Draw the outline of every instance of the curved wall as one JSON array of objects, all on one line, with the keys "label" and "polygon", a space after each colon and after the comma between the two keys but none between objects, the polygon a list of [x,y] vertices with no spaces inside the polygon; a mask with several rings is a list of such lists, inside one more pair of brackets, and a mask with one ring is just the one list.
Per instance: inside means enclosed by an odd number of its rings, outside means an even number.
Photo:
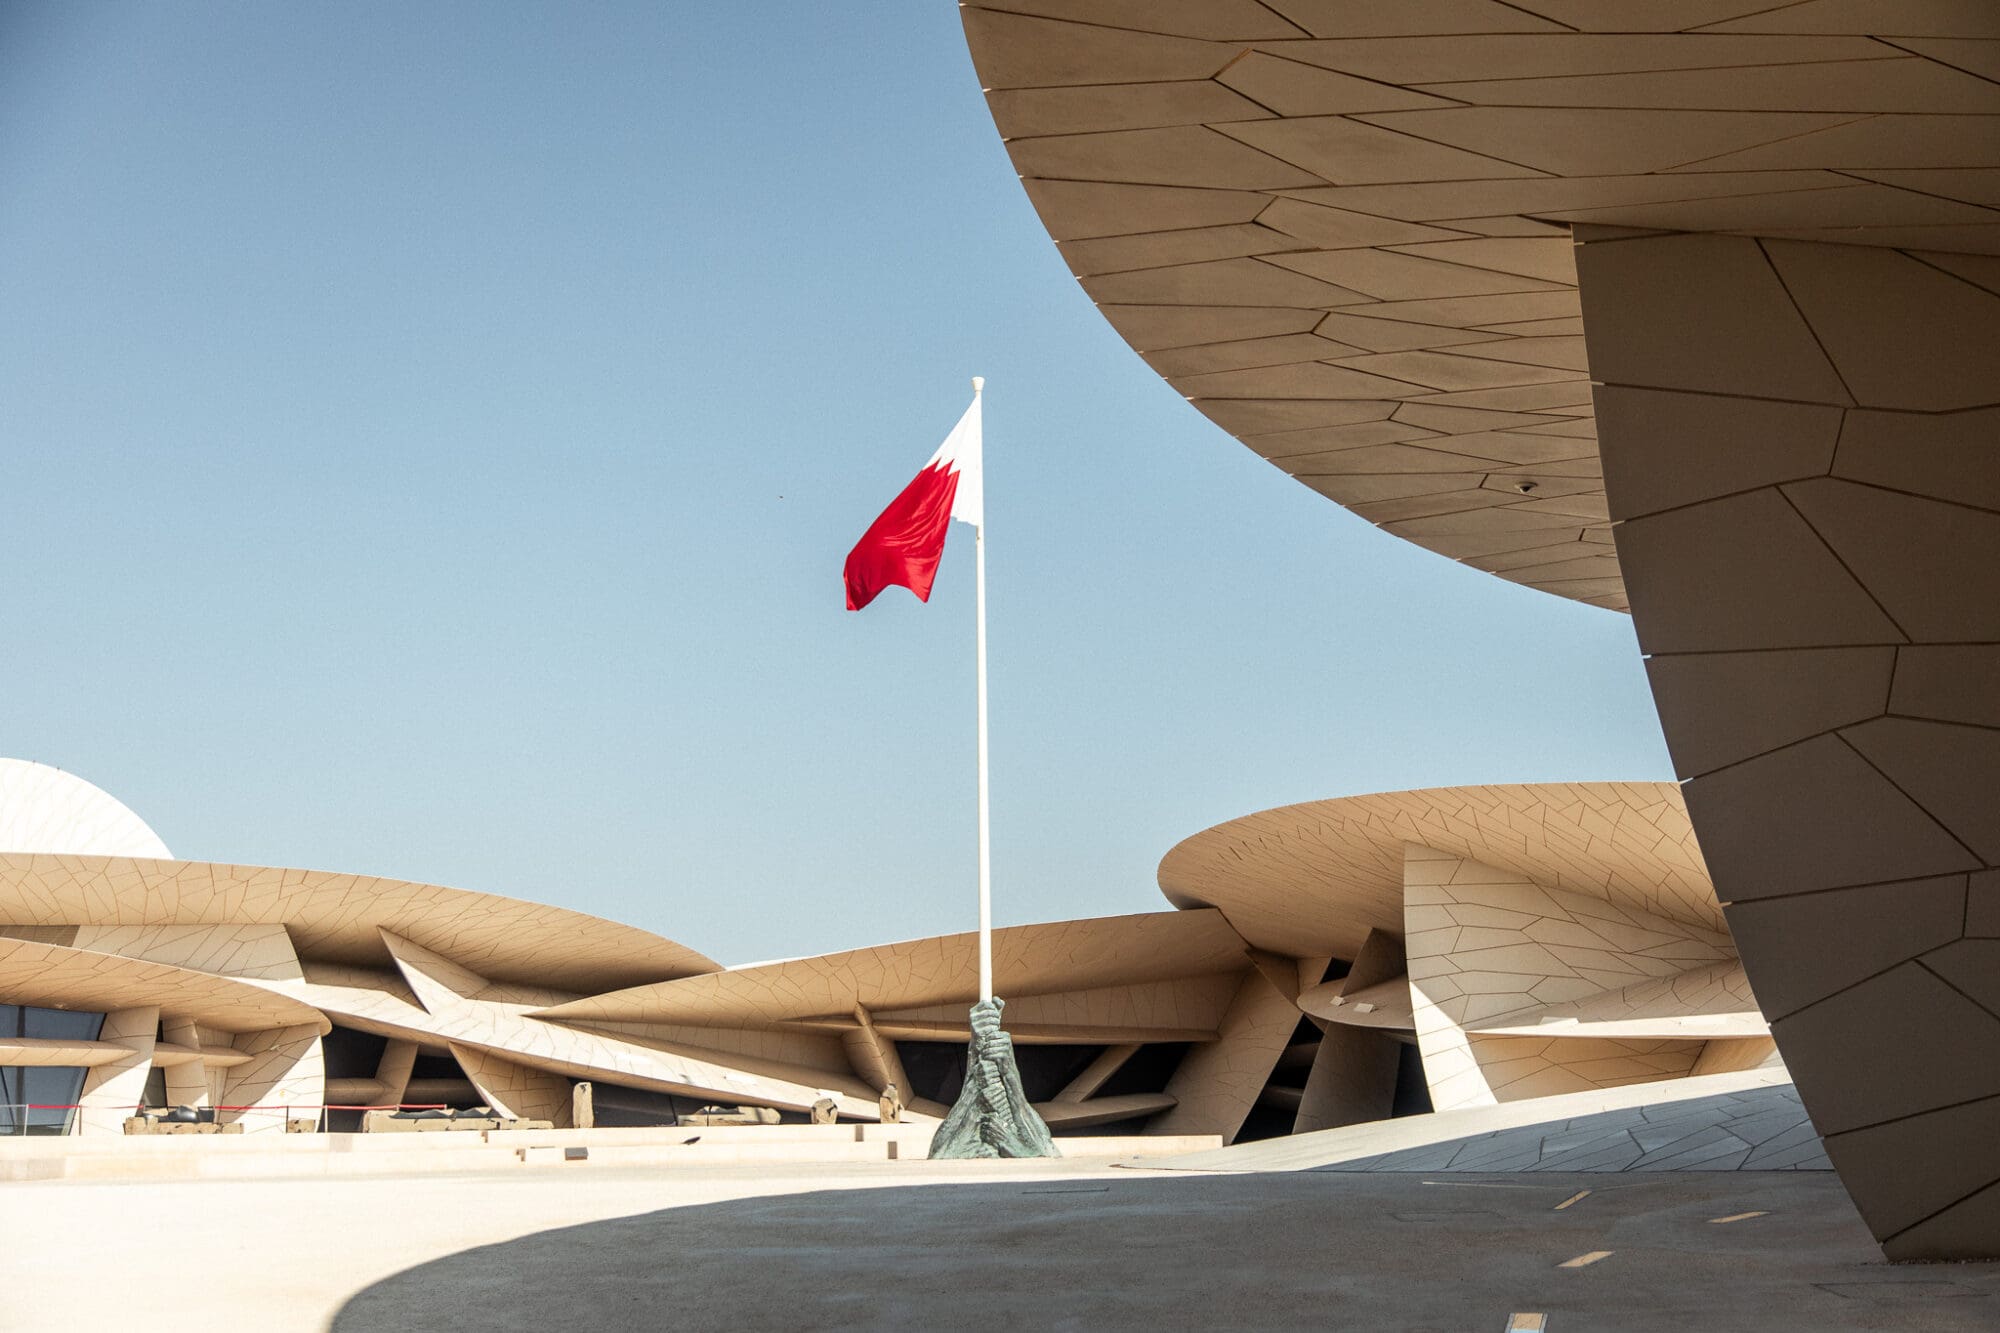
[{"label": "curved wall", "polygon": [[1624,237],[1582,231],[1578,265],[1597,374],[1601,444],[1617,544],[1662,722],[1731,930],[1789,1068],[1857,1205],[1892,1258],[1987,1257],[2000,1245],[2000,258],[1689,234]]}]

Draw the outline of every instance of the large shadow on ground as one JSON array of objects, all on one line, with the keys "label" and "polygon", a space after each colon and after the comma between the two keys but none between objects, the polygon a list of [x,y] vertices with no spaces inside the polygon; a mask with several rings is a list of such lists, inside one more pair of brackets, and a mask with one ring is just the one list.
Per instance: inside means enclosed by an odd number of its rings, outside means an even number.
[{"label": "large shadow on ground", "polygon": [[[541,1233],[424,1263],[361,1291],[335,1317],[335,1333],[669,1329],[1209,1329],[1500,1330],[1514,1312],[1546,1312],[1552,1332],[1686,1333],[1687,1328],[1990,1330],[2000,1326],[2000,1264],[1918,1268],[1887,1266],[1831,1174],[1802,1172],[1449,1178],[1323,1173],[1276,1175],[1147,1175],[822,1191],[683,1207]],[[1579,1270],[1556,1265],[1594,1249],[1613,1255]],[[1712,1219],[1753,1211],[1765,1215],[1718,1226]],[[1563,1209],[1554,1205],[1583,1188],[1593,1193]]]}]

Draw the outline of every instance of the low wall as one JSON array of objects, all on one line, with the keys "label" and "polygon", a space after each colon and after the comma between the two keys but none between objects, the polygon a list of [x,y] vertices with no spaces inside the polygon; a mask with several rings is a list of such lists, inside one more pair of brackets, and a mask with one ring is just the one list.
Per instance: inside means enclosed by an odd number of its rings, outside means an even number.
[{"label": "low wall", "polygon": [[[599,1166],[664,1168],[767,1162],[892,1162],[924,1159],[935,1125],[862,1124],[473,1131],[408,1134],[303,1134],[234,1136],[69,1136],[0,1140],[0,1182],[57,1179],[203,1178],[384,1175],[508,1170],[536,1164],[579,1170]],[[1195,1152],[1221,1147],[1218,1135],[1056,1138],[1064,1157],[1102,1159]]]}]

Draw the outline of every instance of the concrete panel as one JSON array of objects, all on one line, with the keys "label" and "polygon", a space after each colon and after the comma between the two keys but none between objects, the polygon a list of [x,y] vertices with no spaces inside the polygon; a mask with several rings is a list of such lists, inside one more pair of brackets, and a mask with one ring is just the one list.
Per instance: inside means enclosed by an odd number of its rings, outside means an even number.
[{"label": "concrete panel", "polygon": [[326,1101],[324,1059],[318,1027],[302,1025],[237,1036],[235,1048],[254,1058],[228,1069],[222,1093],[222,1104],[244,1109],[218,1112],[220,1121],[242,1123],[244,1134],[283,1134],[294,1110],[310,1114]]},{"label": "concrete panel", "polygon": [[2000,1096],[1829,1137],[1825,1148],[1843,1179],[1867,1183],[1855,1199],[1876,1235],[1893,1235],[1917,1224],[1934,1211],[1934,1199],[1967,1181],[2000,1181]]},{"label": "concrete panel", "polygon": [[1990,509],[2000,509],[2000,469],[1993,466],[1992,443],[2000,433],[2000,410],[1988,408],[1955,413],[1945,418],[1899,412],[1850,410],[1841,429],[1839,455],[1831,474],[1854,481]]},{"label": "concrete panel", "polygon": [[1607,489],[1617,497],[1616,519],[1634,518],[1780,482],[1826,475],[1831,464],[1843,417],[1839,408],[1814,404],[1715,398],[1703,395],[1606,385],[1595,396],[1598,420],[1610,431],[1645,430],[1658,444],[1645,451],[1616,451],[1607,461],[1620,470]]},{"label": "concrete panel", "polygon": [[144,1089],[150,1072],[160,1013],[156,1006],[143,1006],[107,1012],[98,1041],[123,1048],[130,1054],[89,1068],[78,1097],[80,1108],[76,1113],[75,1133],[94,1135],[114,1135],[123,1133],[123,1122],[144,1099]]},{"label": "concrete panel", "polygon": [[1992,798],[2000,789],[2000,730],[1894,717],[1883,717],[1843,730],[1841,736],[1986,865],[2000,864],[2000,803]]},{"label": "concrete panel", "polygon": [[[1757,998],[1767,1019],[1781,1018],[1864,979],[1958,939],[1966,921],[1967,877],[1961,875],[1732,903],[1726,914],[1738,950],[1759,960],[1756,976]],[[1810,949],[1789,947],[1802,938],[1815,941]]]},{"label": "concrete panel", "polygon": [[1632,597],[1652,596],[1646,607],[1634,602],[1634,618],[1642,649],[1651,654],[1901,642],[1904,636],[1875,599],[1799,512],[1778,491],[1767,488],[1621,523],[1614,533],[1623,568],[1673,566],[1681,580],[1700,585],[1706,594],[1698,599],[1673,596],[1650,580],[1627,580]]},{"label": "concrete panel", "polygon": [[1985,406],[1992,400],[1994,366],[2000,366],[2000,297],[1895,250],[1771,240],[1762,244],[1788,291],[1832,360],[1855,402],[1863,406],[1925,412],[1943,412]]},{"label": "concrete panel", "polygon": [[[1922,965],[1912,961],[1865,980],[1773,1024],[1773,1033],[1799,1086],[1815,1089],[1808,1104],[1822,1133],[1829,1135],[1917,1115],[1936,1108],[2000,1094],[2000,1017],[1984,1009]],[[1968,1186],[1984,1182],[1959,1177]]]},{"label": "concrete panel", "polygon": [[1647,660],[1648,674],[1677,772],[1694,777],[1881,714],[1897,658],[1894,648],[1881,647],[1658,655]]},{"label": "concrete panel", "polygon": [[[2000,513],[1895,492],[1830,478],[1784,485],[1782,493],[1897,626],[1914,642],[1970,642],[2000,639]],[[2000,320],[2000,301],[1995,301],[1995,317]],[[1991,469],[2000,473],[2000,460]]]},{"label": "concrete panel", "polygon": [[1689,781],[1684,791],[1722,900],[1730,902],[1830,888],[1947,874],[1977,869],[1980,863],[1949,830],[1840,737],[1826,736],[1799,743]]},{"label": "concrete panel", "polygon": [[1216,1041],[1196,1046],[1185,1055],[1165,1089],[1176,1105],[1148,1125],[1148,1133],[1167,1134],[1199,1133],[1220,1135],[1225,1143],[1233,1142],[1275,1067],[1300,1019],[1292,997],[1275,986],[1255,967],[1246,971]]},{"label": "concrete panel", "polygon": [[[1639,634],[1686,799],[1749,974],[1815,1123],[1851,1146],[1832,1152],[1861,1211],[1892,1256],[1941,1258],[2000,1253],[2000,1213],[1988,1204],[1995,1172],[1941,1129],[1948,1107],[2000,1094],[2000,995],[1991,981],[2000,905],[1992,891],[2000,845],[2000,573],[2000,456],[1989,429],[2000,394],[2000,299],[1975,283],[1894,249],[1643,236],[1585,245],[1579,262],[1586,311],[1607,310],[1633,351],[1677,341],[1704,347],[1654,364],[1591,352],[1606,380],[1600,441],[1613,513],[1646,515],[1669,457],[1698,475],[1667,481],[1685,507],[1622,522],[1616,540]],[[1794,352],[1741,345],[1747,374],[1771,369],[1755,405],[1729,396],[1705,367],[1709,330],[1674,325],[1666,288],[1755,272],[1766,256],[1780,283],[1743,286],[1741,323],[1804,327],[1837,365],[1840,387],[1799,377]],[[1685,395],[1709,421],[1778,424],[1843,411],[1838,448],[1815,476],[1808,451],[1771,446],[1782,466],[1747,470],[1742,451],[1687,449],[1668,413],[1626,411],[1637,386]]]},{"label": "concrete panel", "polygon": [[1792,305],[1779,278],[1756,245],[1720,236],[1687,235],[1581,245],[1576,262],[1596,373],[1606,383],[1823,404],[1847,404],[1847,392],[1807,324]]},{"label": "concrete panel", "polygon": [[451,1043],[448,1048],[475,1086],[482,1101],[505,1117],[548,1120],[557,1128],[568,1128],[572,1122],[574,1102],[569,1079],[504,1060],[486,1051]]},{"label": "concrete panel", "polygon": [[1304,1133],[1388,1118],[1392,1112],[1398,1066],[1404,1043],[1387,1034],[1336,1023],[1326,1029],[1308,1075],[1292,1132]]},{"label": "concrete panel", "polygon": [[1890,711],[1896,714],[2000,728],[2000,644],[1908,647],[1898,651]]}]

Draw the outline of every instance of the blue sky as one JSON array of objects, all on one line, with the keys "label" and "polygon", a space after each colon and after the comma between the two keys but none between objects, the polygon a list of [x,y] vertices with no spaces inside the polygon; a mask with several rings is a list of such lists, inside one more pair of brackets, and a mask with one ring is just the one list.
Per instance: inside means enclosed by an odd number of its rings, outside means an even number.
[{"label": "blue sky", "polygon": [[181,856],[381,873],[549,900],[652,928],[734,963],[971,927],[974,878],[971,548],[958,528],[928,608],[895,589],[861,615],[842,609],[845,550],[933,449],[986,375],[996,903],[1000,923],[1162,908],[1154,867],[1172,842],[1220,820],[1286,802],[1400,787],[1669,775],[1628,619],[1516,587],[1391,538],[1281,475],[1192,411],[1095,314],[1028,206],[985,109],[952,5],[928,0],[863,5],[11,4],[0,22],[0,460],[9,520],[0,751],[69,768],[126,800]]}]

